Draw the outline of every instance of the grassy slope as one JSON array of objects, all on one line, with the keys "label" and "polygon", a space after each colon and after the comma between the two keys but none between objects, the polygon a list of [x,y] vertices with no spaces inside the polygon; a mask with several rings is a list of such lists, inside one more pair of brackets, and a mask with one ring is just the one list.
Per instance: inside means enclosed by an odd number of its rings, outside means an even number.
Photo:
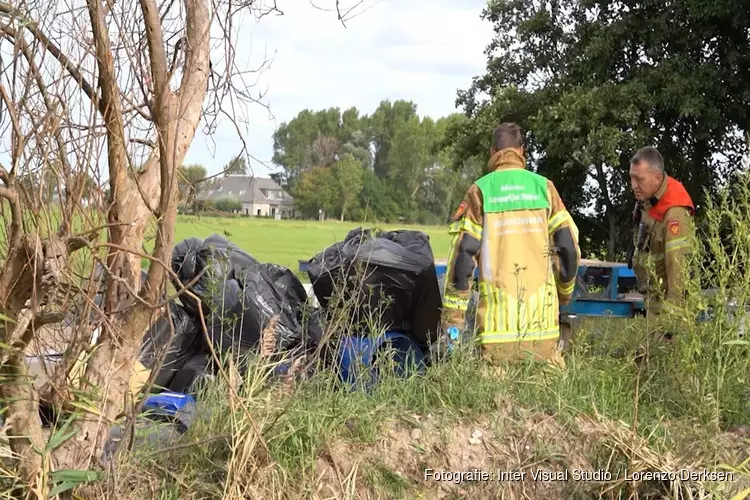
[{"label": "grassy slope", "polygon": [[[596,321],[578,325],[578,338],[563,370],[547,369],[532,363],[521,363],[494,370],[470,352],[462,351],[445,363],[430,368],[425,376],[405,381],[385,379],[372,394],[343,391],[328,372],[298,384],[263,381],[260,370],[241,383],[233,376],[220,376],[202,400],[204,420],[198,422],[178,443],[160,442],[152,446],[136,446],[112,480],[92,485],[86,498],[234,498],[488,498],[674,498],[678,488],[684,498],[727,498],[750,485],[750,472],[735,475],[736,482],[684,483],[624,482],[623,473],[642,471],[715,470],[720,463],[741,464],[750,449],[750,347],[736,343],[736,325],[719,322],[681,327],[679,340],[670,347],[650,341],[654,325],[647,321]],[[262,261],[279,263],[296,270],[298,260],[308,258],[344,236],[355,224],[180,217],[176,239],[220,233]],[[424,481],[424,468],[470,472],[475,466],[484,471],[526,471],[526,481],[442,483]],[[529,474],[538,468],[547,471],[611,471],[613,482],[534,481]],[[445,228],[427,228],[437,258],[444,257],[448,242]],[[649,345],[648,363],[639,366],[632,362],[636,346]],[[728,284],[738,279],[729,262],[722,268]],[[10,492],[11,484],[0,467],[0,483]],[[713,496],[697,496],[698,491],[712,490]]]},{"label": "grassy slope", "polygon": [[[171,452],[166,470],[155,469],[154,462],[167,463],[162,455],[131,459],[128,464],[136,478],[147,477],[150,485],[158,484],[162,498],[252,497],[261,498],[461,498],[468,494],[478,498],[664,498],[713,493],[702,498],[726,498],[750,486],[749,470],[734,476],[735,482],[624,482],[624,471],[716,470],[720,463],[737,465],[747,458],[750,447],[750,366],[747,343],[736,345],[737,326],[723,321],[698,325],[681,323],[679,341],[670,347],[653,342],[654,321],[596,321],[578,324],[578,340],[569,354],[565,370],[549,370],[528,362],[509,366],[499,372],[489,368],[471,352],[462,352],[448,362],[429,369],[426,377],[403,381],[387,380],[371,395],[339,390],[333,374],[321,374],[302,384],[266,386],[255,378],[233,394],[222,381],[205,400],[212,410],[210,420],[193,428],[185,438],[193,443],[227,434],[231,443]],[[228,238],[261,260],[280,263],[296,269],[298,259],[307,259],[357,226],[351,224],[181,218],[177,238],[227,231]],[[526,482],[440,484],[424,481],[424,468],[467,471],[476,467],[485,470],[527,471]],[[611,471],[613,482],[534,481],[529,474],[538,467],[546,471]],[[428,228],[436,258],[444,257],[448,242],[445,228]],[[633,354],[639,345],[650,350],[647,364],[633,364]],[[736,274],[730,262],[721,271],[731,281]],[[134,483],[123,483],[121,492]]]},{"label": "grassy slope", "polygon": [[[654,345],[648,364],[639,369],[632,361],[632,352],[618,359],[607,352],[613,346],[632,345],[643,339],[637,331],[620,323],[581,325],[578,345],[567,357],[567,369],[557,370],[526,362],[493,370],[467,350],[428,370],[426,376],[403,381],[386,377],[373,393],[342,391],[330,373],[320,373],[309,381],[297,383],[264,382],[260,369],[230,391],[224,378],[203,397],[207,418],[197,423],[179,444],[162,443],[149,447],[136,447],[136,455],[126,459],[115,489],[118,498],[255,498],[262,499],[383,498],[579,499],[602,498],[704,498],[725,499],[750,486],[750,475],[735,474],[733,482],[626,482],[625,473],[717,469],[718,463],[738,464],[747,457],[749,414],[736,413],[743,391],[734,358],[722,357],[728,375],[720,392],[712,390],[713,377],[684,364],[686,344],[670,351]],[[525,481],[441,483],[424,480],[426,468],[449,471],[525,471]],[[575,470],[611,472],[610,482],[574,481]],[[535,471],[569,473],[569,481],[535,481],[530,474]],[[114,493],[103,487],[91,495],[102,499]],[[692,331],[684,343],[696,341]]]}]

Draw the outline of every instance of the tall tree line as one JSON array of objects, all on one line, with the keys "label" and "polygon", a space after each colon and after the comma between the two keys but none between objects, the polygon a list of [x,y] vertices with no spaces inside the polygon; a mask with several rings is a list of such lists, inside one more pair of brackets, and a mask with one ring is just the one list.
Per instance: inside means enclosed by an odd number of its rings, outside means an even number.
[{"label": "tall tree line", "polygon": [[698,223],[705,200],[743,171],[743,157],[747,158],[750,115],[750,13],[744,0],[719,0],[715,2],[640,0],[507,0],[489,2],[481,17],[494,25],[496,35],[487,48],[488,58],[486,73],[474,79],[470,88],[459,92],[457,102],[470,120],[448,131],[448,140],[456,151],[457,169],[486,153],[491,129],[500,121],[515,120],[527,130],[532,167],[553,180],[580,227],[585,253],[615,258],[622,257],[629,245],[629,218],[634,202],[628,184],[629,157],[640,147],[653,144],[662,152],[668,173],[682,181],[698,205]]},{"label": "tall tree line", "polygon": [[394,102],[383,101],[371,115],[361,114],[356,106],[342,111],[337,108],[316,111],[303,110],[291,121],[282,124],[274,135],[274,163],[281,168],[273,177],[295,197],[295,206],[303,216],[316,217],[323,210],[327,217],[388,222],[445,223],[479,170],[475,164],[465,164],[457,170],[453,146],[446,141],[448,129],[467,123],[469,119],[460,113],[435,120],[429,117],[419,117],[415,103],[399,100]]},{"label": "tall tree line", "polygon": [[[419,118],[414,103],[384,101],[371,116],[361,116],[357,109],[302,112],[274,135],[275,163],[282,168],[277,178],[294,193],[304,213],[314,216],[319,209],[357,220],[367,215],[383,221],[444,222],[487,160],[492,129],[501,121],[515,121],[525,129],[530,168],[553,180],[581,230],[584,253],[611,259],[623,258],[629,247],[630,216],[634,202],[629,186],[629,157],[642,146],[654,145],[662,152],[668,173],[682,181],[698,206],[698,224],[705,201],[746,170],[750,116],[750,13],[743,0],[719,0],[715,2],[641,0],[623,1],[585,0],[490,0],[481,16],[494,25],[495,36],[488,46],[486,73],[475,78],[468,89],[460,90],[455,104],[464,112],[439,119]],[[344,204],[342,192],[358,193]],[[335,166],[342,161],[348,166],[355,160],[361,168]]]}]

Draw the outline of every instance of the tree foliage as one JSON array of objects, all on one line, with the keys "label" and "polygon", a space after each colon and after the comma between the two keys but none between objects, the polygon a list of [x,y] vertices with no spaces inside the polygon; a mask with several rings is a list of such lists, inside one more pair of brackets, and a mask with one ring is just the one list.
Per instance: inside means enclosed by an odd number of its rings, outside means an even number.
[{"label": "tree foliage", "polygon": [[207,170],[201,165],[189,165],[180,167],[178,185],[180,200],[184,202],[187,201],[194,200],[203,188],[202,183],[207,177]]},{"label": "tree foliage", "polygon": [[662,151],[669,174],[681,180],[700,206],[705,195],[711,196],[731,172],[739,168],[747,147],[742,134],[748,130],[748,106],[750,99],[745,83],[750,75],[750,15],[741,0],[723,0],[715,4],[682,0],[667,3],[650,0],[627,2],[556,0],[512,0],[490,2],[482,15],[494,25],[496,36],[486,49],[489,56],[486,73],[475,79],[470,88],[459,92],[457,101],[471,121],[468,127],[452,127],[448,140],[463,154],[456,155],[457,166],[486,153],[491,130],[499,121],[514,120],[526,129],[532,167],[554,180],[585,236],[585,251],[616,257],[627,250],[628,231],[624,231],[632,205],[627,174],[630,156],[641,146],[654,145]]},{"label": "tree foliage", "polygon": [[241,211],[242,207],[241,203],[239,202],[237,198],[229,197],[223,197],[213,201],[213,205],[214,209],[220,212],[227,213],[233,213]]},{"label": "tree foliage", "polygon": [[474,177],[472,172],[456,172],[452,167],[455,150],[451,145],[443,145],[449,124],[467,122],[462,115],[454,115],[434,121],[431,117],[419,117],[415,103],[404,101],[383,101],[371,116],[363,114],[355,107],[342,112],[337,108],[317,111],[303,110],[290,122],[282,124],[274,136],[274,161],[280,169],[273,177],[293,193],[298,213],[316,218],[319,210],[342,218],[433,223],[444,223]]},{"label": "tree foliage", "polygon": [[222,170],[227,175],[247,175],[248,171],[247,162],[245,157],[241,155],[238,155],[227,163]]},{"label": "tree foliage", "polygon": [[362,189],[363,171],[363,165],[350,153],[346,153],[343,157],[332,165],[330,169],[332,174],[335,185],[338,189],[337,196],[340,206],[340,217],[343,222],[346,214],[347,208],[351,206],[358,196]]},{"label": "tree foliage", "polygon": [[[349,212],[352,218],[433,223],[444,223],[470,182],[479,177],[487,160],[492,130],[500,121],[515,121],[525,129],[530,168],[552,179],[581,230],[585,254],[621,259],[629,248],[629,217],[634,201],[628,184],[629,159],[638,148],[654,144],[663,154],[668,173],[682,181],[700,208],[741,166],[746,153],[750,96],[746,84],[750,75],[750,15],[740,0],[703,3],[690,0],[615,2],[600,0],[506,0],[489,2],[481,17],[494,25],[495,36],[487,48],[488,60],[485,74],[475,78],[470,88],[458,92],[457,104],[465,112],[436,120],[419,116],[413,101],[383,101],[369,117],[354,109],[304,110],[274,135],[274,162],[281,168],[276,177],[291,189],[304,173],[313,171],[318,183],[330,182],[317,167],[332,167],[346,151],[355,155],[364,165],[363,186]],[[318,206],[341,211],[341,195],[320,189]],[[306,192],[304,203],[317,194]]]},{"label": "tree foliage", "polygon": [[311,217],[317,217],[319,211],[328,212],[333,210],[335,196],[334,187],[334,181],[329,168],[322,166],[317,166],[309,169],[302,173],[292,189],[292,193],[295,199],[295,207],[297,211],[304,215]]}]

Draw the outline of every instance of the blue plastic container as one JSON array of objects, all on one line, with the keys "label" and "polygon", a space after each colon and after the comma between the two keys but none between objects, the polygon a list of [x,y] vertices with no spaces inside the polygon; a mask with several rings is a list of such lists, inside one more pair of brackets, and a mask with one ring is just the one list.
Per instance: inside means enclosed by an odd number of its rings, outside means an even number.
[{"label": "blue plastic container", "polygon": [[421,374],[425,371],[424,355],[421,349],[406,335],[396,332],[386,332],[385,334],[376,338],[368,337],[345,337],[342,341],[339,348],[339,369],[340,379],[346,383],[371,387],[378,381],[378,367],[376,363],[378,356],[386,353],[391,350],[394,363],[394,372],[397,377],[407,377],[416,372]]},{"label": "blue plastic container", "polygon": [[143,403],[143,410],[171,416],[175,416],[177,412],[185,408],[189,405],[195,405],[195,401],[193,397],[187,394],[170,392],[165,392],[157,394],[149,395]]},{"label": "blue plastic container", "polygon": [[144,401],[142,411],[151,420],[171,422],[176,425],[177,429],[180,433],[185,433],[196,417],[197,409],[195,400],[191,395],[187,394],[171,392],[162,392],[164,393],[149,395]]}]

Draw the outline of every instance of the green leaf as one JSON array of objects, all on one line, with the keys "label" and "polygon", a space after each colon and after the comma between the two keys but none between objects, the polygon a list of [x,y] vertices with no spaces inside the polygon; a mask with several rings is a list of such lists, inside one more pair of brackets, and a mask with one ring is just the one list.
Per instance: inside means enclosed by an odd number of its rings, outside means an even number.
[{"label": "green leaf", "polygon": [[51,490],[49,494],[49,498],[54,498],[58,495],[69,490],[74,488],[81,483],[68,482],[64,482],[57,485]]},{"label": "green leaf", "polygon": [[0,314],[0,321],[6,321],[15,324],[16,322],[16,321],[9,317],[1,313]]},{"label": "green leaf", "polygon": [[66,431],[70,426],[73,421],[73,416],[70,417],[50,438],[44,450],[48,453],[56,449],[71,437],[79,431],[74,430],[66,434]]},{"label": "green leaf", "polygon": [[93,481],[100,479],[103,473],[99,471],[72,469],[64,469],[50,472],[50,476],[54,479],[60,481],[70,481],[82,483]]},{"label": "green leaf", "polygon": [[69,401],[70,406],[101,417],[102,416],[101,411],[92,404],[84,401]]},{"label": "green leaf", "polygon": [[737,339],[738,340],[733,340],[724,342],[723,345],[750,345],[750,341],[746,341]]},{"label": "green leaf", "polygon": [[730,471],[734,472],[738,472],[741,473],[741,470],[746,468],[747,465],[750,464],[750,456],[747,456],[749,457],[745,460],[739,465],[735,467],[724,463],[719,464],[718,467],[719,468]]},{"label": "green leaf", "polygon": [[56,485],[49,493],[49,497],[52,498],[64,492],[86,483],[98,480],[102,477],[102,473],[97,471],[68,469],[50,472],[50,476]]}]

